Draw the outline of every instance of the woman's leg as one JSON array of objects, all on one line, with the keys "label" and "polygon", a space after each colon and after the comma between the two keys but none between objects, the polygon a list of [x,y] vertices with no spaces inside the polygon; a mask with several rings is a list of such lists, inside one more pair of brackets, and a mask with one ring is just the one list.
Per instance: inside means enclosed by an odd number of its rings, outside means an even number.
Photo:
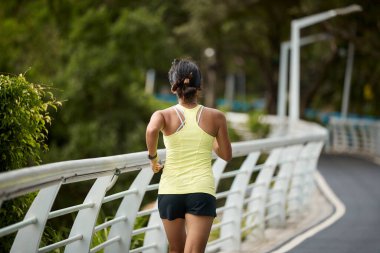
[{"label": "woman's leg", "polygon": [[185,220],[185,219],[178,218],[176,219],[171,221],[167,219],[162,219],[163,223],[165,229],[169,244],[169,252],[172,253],[183,253],[184,251],[186,239]]},{"label": "woman's leg", "polygon": [[186,213],[185,217],[186,221],[187,231],[187,235],[185,247],[185,253],[203,253],[205,250],[209,236],[212,224],[213,224],[214,217],[208,216],[197,216],[192,214]]}]

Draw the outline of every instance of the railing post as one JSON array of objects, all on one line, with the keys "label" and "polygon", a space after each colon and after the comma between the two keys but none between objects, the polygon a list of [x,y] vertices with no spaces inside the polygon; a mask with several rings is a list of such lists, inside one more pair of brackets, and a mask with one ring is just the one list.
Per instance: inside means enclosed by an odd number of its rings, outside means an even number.
[{"label": "railing post", "polygon": [[215,181],[215,188],[216,190],[219,184],[220,178],[224,171],[227,164],[227,162],[222,159],[218,157],[213,164],[212,168]]},{"label": "railing post", "polygon": [[302,149],[293,171],[287,203],[288,209],[287,211],[290,217],[297,217],[304,207],[306,203],[305,198],[306,194],[309,190],[305,189],[307,181],[312,181],[307,183],[313,183],[313,173],[317,160],[323,144],[321,143],[307,143]]},{"label": "railing post", "polygon": [[108,186],[112,180],[113,175],[101,177],[97,179],[84,200],[84,204],[89,203],[94,203],[94,207],[85,209],[79,211],[77,215],[71,230],[69,237],[78,236],[76,235],[81,235],[84,237],[80,240],[76,241],[71,244],[67,245],[65,249],[65,253],[70,253],[89,252],[90,247],[94,229],[98,215],[106,190]]},{"label": "railing post", "polygon": [[284,148],[284,149],[279,160],[279,171],[277,175],[277,179],[274,183],[273,190],[269,198],[269,203],[276,203],[268,208],[268,216],[272,216],[277,215],[278,219],[272,219],[268,221],[268,225],[273,227],[277,227],[284,226],[286,222],[286,198],[289,187],[291,176],[297,159],[300,151],[302,149],[302,145],[295,145]]},{"label": "railing post", "polygon": [[355,152],[360,151],[361,144],[361,140],[359,139],[358,132],[358,128],[357,130],[354,122],[345,120],[346,124],[348,125],[348,129],[349,129],[346,142],[348,145],[346,146],[346,150],[351,152]]},{"label": "railing post", "polygon": [[[243,163],[240,169],[241,174],[239,174],[236,176],[230,189],[230,191],[235,192],[227,197],[226,201],[225,206],[233,206],[234,208],[225,210],[222,217],[221,224],[226,222],[227,224],[221,227],[220,237],[223,238],[228,237],[232,238],[223,242],[221,246],[221,250],[236,250],[240,248],[241,236],[241,229],[243,206],[246,190],[249,183],[250,178],[260,154],[259,152],[249,154]],[[233,221],[230,223],[227,222]]]},{"label": "railing post", "polygon": [[[144,246],[147,246],[151,244],[157,244],[157,246],[153,249],[149,249],[144,252],[149,253],[166,253],[168,248],[168,244],[166,234],[160,217],[158,212],[154,212],[156,213],[152,213],[149,220],[148,227],[156,226],[160,226],[157,229],[148,231],[146,232],[144,240]],[[155,207],[155,208],[159,208],[157,206],[157,201]]]},{"label": "railing post", "polygon": [[363,148],[363,152],[366,154],[371,153],[371,147],[370,130],[371,126],[370,122],[366,121],[359,122],[359,128],[360,134],[362,138]]},{"label": "railing post", "polygon": [[249,197],[255,199],[248,204],[248,212],[256,212],[256,213],[247,217],[246,222],[248,226],[255,224],[257,225],[257,229],[254,230],[256,236],[262,238],[264,237],[265,221],[266,206],[268,198],[268,194],[273,174],[278,163],[279,158],[283,148],[276,148],[271,151],[269,156],[265,162],[264,167],[260,172],[256,179],[255,184],[256,187],[253,188]]},{"label": "railing post", "polygon": [[370,151],[372,155],[376,157],[377,153],[377,147],[378,135],[377,137],[378,132],[380,129],[377,129],[377,124],[378,123],[374,122],[369,126],[369,133]]},{"label": "railing post", "polygon": [[34,200],[27,213],[25,216],[24,220],[34,217],[36,218],[36,222],[25,227],[19,230],[17,234],[11,249],[11,253],[19,253],[37,252],[40,244],[42,234],[45,228],[45,226],[48,216],[57,194],[61,186],[61,183],[42,189]]},{"label": "railing post", "polygon": [[376,122],[374,125],[375,139],[374,137],[375,141],[375,154],[378,160],[379,158],[380,160],[380,122]]},{"label": "railing post", "polygon": [[125,196],[119,206],[116,214],[114,219],[122,217],[126,218],[125,222],[120,222],[112,225],[108,236],[108,240],[113,238],[120,235],[120,240],[118,243],[114,243],[105,248],[105,252],[116,253],[123,253],[129,251],[132,236],[132,232],[134,228],[134,223],[146,190],[146,188],[149,184],[153,175],[153,173],[150,167],[144,167],[139,173],[131,185],[129,190],[137,190],[136,193],[129,194]]},{"label": "railing post", "polygon": [[306,165],[304,169],[304,183],[302,189],[302,203],[303,207],[306,207],[311,198],[312,193],[315,188],[314,179],[314,174],[316,170],[317,166],[318,159],[322,150],[323,146],[323,142],[313,142],[308,144],[307,143],[306,148],[308,155],[308,159]]}]

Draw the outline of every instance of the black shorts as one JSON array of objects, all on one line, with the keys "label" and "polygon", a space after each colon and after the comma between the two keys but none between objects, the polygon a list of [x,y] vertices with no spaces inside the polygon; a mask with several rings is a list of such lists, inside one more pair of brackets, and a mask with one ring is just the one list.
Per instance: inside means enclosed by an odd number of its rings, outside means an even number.
[{"label": "black shorts", "polygon": [[207,216],[216,217],[216,198],[210,194],[204,193],[191,193],[187,194],[158,194],[158,207],[161,219],[176,220],[174,219],[180,218],[184,219],[186,213],[188,213],[200,216]]}]

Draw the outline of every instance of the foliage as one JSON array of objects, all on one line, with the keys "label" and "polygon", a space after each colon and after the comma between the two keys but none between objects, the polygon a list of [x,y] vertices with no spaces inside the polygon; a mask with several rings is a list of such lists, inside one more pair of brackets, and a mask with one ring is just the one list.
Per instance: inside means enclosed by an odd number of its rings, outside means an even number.
[{"label": "foliage", "polygon": [[[87,12],[76,20],[76,25],[70,33],[66,49],[66,56],[68,60],[66,67],[60,75],[59,85],[64,91],[63,95],[67,101],[65,108],[61,113],[62,125],[54,127],[52,144],[54,148],[53,154],[59,154],[61,160],[104,156],[141,150],[145,150],[145,128],[151,114],[157,108],[153,98],[143,93],[144,87],[140,86],[144,81],[146,69],[157,66],[153,59],[165,59],[169,66],[170,61],[166,53],[167,41],[159,13],[152,13],[142,7],[135,10],[123,9],[115,18],[106,6],[97,9],[89,8]],[[98,29],[89,29],[96,26]]]},{"label": "foliage", "polygon": [[53,20],[54,17],[50,14],[46,1],[0,1],[0,50],[1,54],[0,61],[0,73],[22,73],[28,70],[28,79],[34,82],[51,83],[56,72],[60,67],[59,61],[60,53],[61,41],[59,37],[59,33]]},{"label": "foliage", "polygon": [[[135,249],[143,246],[143,244],[145,235],[144,233],[142,234],[136,235],[132,237],[131,244],[131,249]],[[149,217],[147,216],[140,216],[142,217],[137,217],[135,221],[134,230],[145,227],[148,223]]]},{"label": "foliage", "polygon": [[[48,149],[46,142],[48,130],[46,125],[51,123],[51,118],[49,114],[49,108],[57,109],[61,104],[54,96],[48,87],[42,85],[30,83],[23,75],[15,76],[10,76],[0,75],[0,116],[1,120],[0,125],[0,146],[1,150],[0,165],[0,170],[2,172],[16,169],[41,162],[40,156],[41,152]],[[14,199],[4,202],[0,211],[0,217],[8,217],[5,219],[0,219],[0,228],[22,220],[36,194],[32,193],[19,198]],[[12,241],[13,235],[2,238],[2,243],[0,247],[0,251],[5,252],[9,250]]]},{"label": "foliage", "polygon": [[228,134],[231,142],[237,142],[242,140],[241,136],[238,134],[234,128],[229,125],[231,124],[228,124]]},{"label": "foliage", "polygon": [[[95,247],[100,244],[105,242],[108,238],[108,233],[109,235],[110,228],[108,227],[94,234],[92,239],[91,248]],[[143,246],[144,238],[145,234],[143,233],[133,236],[132,235],[130,250],[135,249]],[[148,223],[149,217],[147,216],[142,216],[140,217],[136,217],[136,218],[133,229],[136,230],[145,227]],[[105,219],[101,219],[102,223],[105,222],[111,218],[112,217],[109,217]],[[99,252],[104,252],[104,250],[103,250]]]},{"label": "foliage", "polygon": [[[1,216],[0,223],[0,228],[7,226],[20,221],[23,219],[30,205],[33,201],[37,193],[32,193],[18,198],[9,200],[2,203],[0,211],[0,218]],[[0,241],[0,252],[9,252],[15,237],[15,234],[9,234],[9,235],[2,237]],[[6,217],[6,219],[4,218],[2,217]]]},{"label": "foliage", "polygon": [[249,114],[248,126],[250,130],[257,139],[266,138],[269,133],[270,127],[268,124],[264,123],[261,120],[261,118],[264,114],[262,112],[258,111],[251,111]]},{"label": "foliage", "polygon": [[15,76],[10,76],[0,75],[0,118],[2,119],[0,125],[0,142],[1,152],[0,165],[1,171],[6,171],[23,167],[35,163],[41,163],[40,154],[41,151],[46,151],[48,148],[45,142],[47,138],[47,124],[51,124],[51,118],[49,114],[49,108],[57,109],[61,103],[55,99],[53,94],[48,87],[28,82],[23,75]]}]

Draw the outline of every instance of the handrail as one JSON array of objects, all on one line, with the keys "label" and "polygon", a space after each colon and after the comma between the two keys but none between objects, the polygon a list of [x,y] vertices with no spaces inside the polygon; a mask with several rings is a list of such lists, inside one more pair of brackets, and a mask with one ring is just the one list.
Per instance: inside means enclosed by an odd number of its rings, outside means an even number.
[{"label": "handrail", "polygon": [[[65,247],[65,252],[95,252],[102,249],[106,252],[131,252],[144,251],[166,253],[167,241],[162,239],[165,235],[156,206],[142,211],[141,204],[145,194],[151,191],[157,191],[158,184],[151,184],[153,173],[150,168],[146,151],[128,154],[97,158],[61,162],[26,168],[0,174],[0,202],[34,191],[41,190],[22,222],[0,229],[0,235],[18,231],[11,252],[44,252],[51,248]],[[207,251],[239,249],[243,232],[252,230],[261,235],[268,226],[284,225],[289,217],[297,215],[304,209],[313,189],[311,182],[318,158],[327,136],[326,130],[314,124],[300,121],[288,127],[285,135],[283,121],[277,123],[275,118],[267,118],[275,127],[270,138],[232,143],[232,157],[246,157],[241,167],[225,173],[227,163],[213,154],[214,161],[213,165],[216,187],[223,179],[232,181],[231,188],[220,189],[216,196],[225,199],[225,203],[217,208],[217,214],[221,217],[212,228],[219,235],[208,244]],[[47,220],[70,212],[78,212],[68,238],[40,248],[39,244]],[[96,179],[84,202],[55,211],[50,210],[62,184],[77,184],[90,179]],[[116,183],[120,174],[130,173],[134,171],[139,171],[128,189],[106,196],[107,191]],[[97,225],[97,218],[103,204],[119,199],[122,199],[114,217]],[[91,244],[93,233],[107,229],[108,239],[94,247]],[[130,250],[132,237],[145,232],[143,246]],[[135,229],[134,224],[138,217],[150,217],[146,227]],[[161,158],[165,158],[165,150],[158,151]],[[31,226],[28,222],[33,216],[36,221]],[[77,235],[81,235],[80,239],[73,240]],[[266,162],[258,163],[260,157]],[[298,210],[294,214],[289,210]],[[233,118],[233,114],[226,115]]]},{"label": "handrail", "polygon": [[[138,152],[129,154],[88,159],[67,161],[48,164],[21,169],[1,174],[0,181],[0,200],[6,200],[57,183],[55,182],[72,183],[78,181],[82,181],[97,178],[102,176],[114,174],[116,170],[120,170],[121,174],[141,169],[149,164],[147,158],[147,152]],[[253,152],[269,150],[278,146],[288,146],[326,139],[326,135],[322,133],[296,137],[291,136],[287,137],[278,137],[241,142],[232,144],[232,153],[233,157],[243,156]],[[165,157],[165,150],[158,150],[160,157]]]},{"label": "handrail", "polygon": [[328,128],[330,136],[330,140],[326,148],[328,152],[343,153],[353,153],[376,159],[380,159],[380,120],[358,119],[346,118],[330,117],[329,119]]}]

